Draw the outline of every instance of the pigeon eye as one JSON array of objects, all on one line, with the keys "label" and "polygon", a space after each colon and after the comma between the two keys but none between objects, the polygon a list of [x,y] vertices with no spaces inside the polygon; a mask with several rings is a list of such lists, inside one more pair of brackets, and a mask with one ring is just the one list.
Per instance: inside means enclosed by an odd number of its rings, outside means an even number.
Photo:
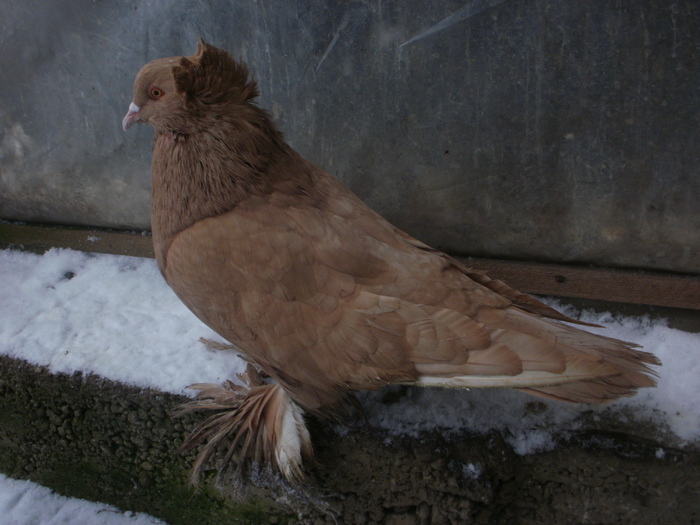
[{"label": "pigeon eye", "polygon": [[157,99],[162,97],[164,94],[163,90],[152,85],[149,89],[149,97],[153,99]]}]

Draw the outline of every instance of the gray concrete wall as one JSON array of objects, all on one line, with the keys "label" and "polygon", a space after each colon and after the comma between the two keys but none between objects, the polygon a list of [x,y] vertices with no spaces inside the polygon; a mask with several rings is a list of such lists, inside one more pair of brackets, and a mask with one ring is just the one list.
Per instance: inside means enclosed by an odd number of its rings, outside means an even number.
[{"label": "gray concrete wall", "polygon": [[147,229],[151,129],[141,125],[123,134],[119,124],[130,100],[133,77],[143,63],[158,57],[194,53],[198,35],[248,61],[262,88],[261,104],[273,113],[292,146],[348,184],[359,196],[401,228],[442,249],[464,254],[700,272],[700,6],[697,1],[526,0],[358,1],[312,2],[303,0],[159,1],[30,0],[0,3],[0,217],[19,220]]}]

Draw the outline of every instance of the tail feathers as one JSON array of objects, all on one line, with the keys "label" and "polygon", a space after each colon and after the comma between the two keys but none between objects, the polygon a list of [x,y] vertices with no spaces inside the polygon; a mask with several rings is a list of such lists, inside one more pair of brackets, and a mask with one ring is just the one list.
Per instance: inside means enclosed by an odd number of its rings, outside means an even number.
[{"label": "tail feathers", "polygon": [[618,384],[609,378],[597,379],[599,380],[584,381],[543,388],[524,388],[518,389],[524,392],[541,397],[561,401],[575,403],[602,403],[624,397],[634,395],[637,389],[626,384]]},{"label": "tail feathers", "polygon": [[[536,318],[512,308],[507,313],[503,325],[510,334],[525,334],[545,341],[556,348],[557,352],[565,357],[566,367],[562,374],[567,380],[545,385],[524,384],[522,389],[532,394],[565,401],[584,403],[597,403],[635,394],[638,389],[655,386],[657,374],[651,367],[660,364],[658,358],[652,354],[639,349],[639,345],[604,336],[590,333],[572,326],[565,325],[548,319]],[[583,377],[586,371],[590,372],[590,377]],[[512,339],[517,342],[517,336]]]},{"label": "tail feathers", "polygon": [[639,388],[655,387],[657,374],[649,365],[660,365],[657,358],[652,354],[629,347],[623,350],[616,348],[606,352],[605,348],[599,351],[598,359],[606,365],[609,371],[596,377],[540,388],[541,387],[520,389],[531,394],[558,400],[579,403],[599,403],[634,395]]},{"label": "tail feathers", "polygon": [[200,391],[194,401],[181,407],[178,414],[204,410],[217,412],[197,426],[180,449],[186,451],[205,441],[207,441],[195,460],[190,475],[190,484],[196,485],[204,467],[220,447],[227,447],[227,451],[219,469],[219,476],[225,471],[236,453],[240,454],[237,461],[240,469],[249,461],[273,466],[292,484],[303,480],[302,459],[314,457],[309,433],[306,427],[301,408],[292,401],[282,387],[278,383],[266,384],[252,365],[248,365],[246,373],[239,376],[248,386],[243,386],[227,381],[221,386],[212,384],[195,384],[188,387]]},{"label": "tail feathers", "polygon": [[[599,403],[634,394],[639,388],[654,387],[657,374],[651,367],[661,363],[653,354],[640,350],[635,344],[591,333],[547,319],[531,315],[516,309],[497,312],[499,317],[492,319],[497,327],[491,329],[492,346],[487,349],[470,351],[467,362],[417,363],[416,367],[420,374],[417,384],[456,387],[510,387],[543,397],[578,403]],[[504,361],[506,353],[494,354],[490,369],[474,367],[472,361],[485,360],[495,349],[506,349],[517,357],[517,364],[511,359]]]}]

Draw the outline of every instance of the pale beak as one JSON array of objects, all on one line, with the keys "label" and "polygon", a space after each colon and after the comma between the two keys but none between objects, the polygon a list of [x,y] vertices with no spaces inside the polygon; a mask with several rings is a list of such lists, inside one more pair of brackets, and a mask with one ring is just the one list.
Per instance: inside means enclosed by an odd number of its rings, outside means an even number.
[{"label": "pale beak", "polygon": [[140,108],[132,102],[131,102],[129,106],[128,111],[122,121],[122,125],[124,132],[133,124],[140,119],[139,114]]}]

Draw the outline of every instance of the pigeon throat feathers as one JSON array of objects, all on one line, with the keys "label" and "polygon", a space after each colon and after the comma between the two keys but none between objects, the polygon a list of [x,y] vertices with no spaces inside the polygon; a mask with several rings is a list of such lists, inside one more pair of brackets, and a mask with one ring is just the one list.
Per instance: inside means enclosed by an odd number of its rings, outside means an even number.
[{"label": "pigeon throat feathers", "polygon": [[250,197],[270,195],[284,174],[275,169],[282,159],[289,156],[290,151],[272,122],[260,108],[248,107],[243,115],[220,115],[202,119],[197,130],[187,134],[173,131],[157,131],[153,145],[151,222],[157,258],[161,264],[172,239],[176,234],[203,219],[228,212]]}]

